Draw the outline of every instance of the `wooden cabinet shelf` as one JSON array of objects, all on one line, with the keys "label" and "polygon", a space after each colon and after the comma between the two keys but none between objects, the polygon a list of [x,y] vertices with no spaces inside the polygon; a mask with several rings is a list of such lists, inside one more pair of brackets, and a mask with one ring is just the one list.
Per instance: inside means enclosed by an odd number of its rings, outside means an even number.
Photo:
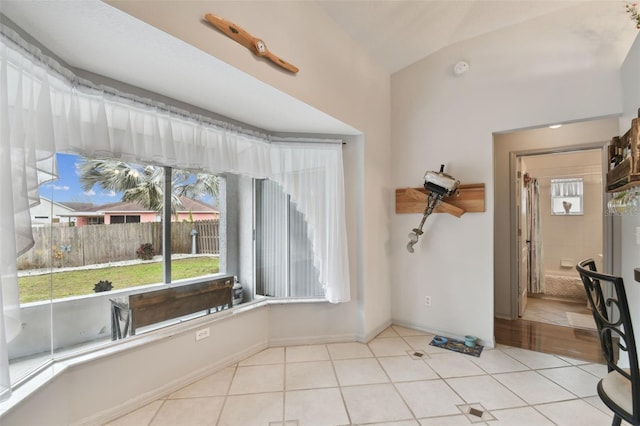
[{"label": "wooden cabinet shelf", "polygon": [[630,128],[622,137],[614,137],[611,142],[608,150],[609,170],[606,176],[606,188],[607,192],[619,192],[635,186],[640,186],[640,119],[634,118]]}]

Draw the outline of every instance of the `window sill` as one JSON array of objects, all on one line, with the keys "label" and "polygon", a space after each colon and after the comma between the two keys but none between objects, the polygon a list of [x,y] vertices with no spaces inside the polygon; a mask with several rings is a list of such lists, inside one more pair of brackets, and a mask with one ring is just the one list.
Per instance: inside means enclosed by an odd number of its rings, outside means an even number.
[{"label": "window sill", "polygon": [[327,299],[323,298],[278,298],[263,296],[255,296],[270,305],[300,304],[315,303],[329,303]]}]

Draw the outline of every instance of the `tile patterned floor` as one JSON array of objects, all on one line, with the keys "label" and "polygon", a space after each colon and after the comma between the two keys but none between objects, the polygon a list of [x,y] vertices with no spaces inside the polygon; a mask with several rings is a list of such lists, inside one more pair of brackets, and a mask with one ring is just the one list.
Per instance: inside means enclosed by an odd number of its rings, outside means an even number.
[{"label": "tile patterned floor", "polygon": [[596,383],[606,372],[606,366],[505,346],[484,350],[480,358],[452,352],[429,345],[432,335],[392,325],[367,345],[358,343],[343,343],[269,348],[237,364],[222,370],[111,422],[108,426],[141,425],[188,425],[289,426],[369,424],[405,426],[414,425],[521,425],[598,426],[611,424],[612,416],[596,395]]}]

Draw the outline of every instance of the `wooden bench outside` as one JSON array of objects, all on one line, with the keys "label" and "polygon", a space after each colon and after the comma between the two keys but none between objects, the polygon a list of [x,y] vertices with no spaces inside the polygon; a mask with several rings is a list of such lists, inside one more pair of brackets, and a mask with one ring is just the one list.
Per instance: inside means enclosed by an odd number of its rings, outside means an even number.
[{"label": "wooden bench outside", "polygon": [[200,282],[172,287],[164,289],[132,294],[125,299],[111,299],[112,340],[123,338],[129,334],[134,335],[138,328],[202,311],[210,313],[212,309],[218,310],[232,307],[232,293],[234,278],[230,276]]}]

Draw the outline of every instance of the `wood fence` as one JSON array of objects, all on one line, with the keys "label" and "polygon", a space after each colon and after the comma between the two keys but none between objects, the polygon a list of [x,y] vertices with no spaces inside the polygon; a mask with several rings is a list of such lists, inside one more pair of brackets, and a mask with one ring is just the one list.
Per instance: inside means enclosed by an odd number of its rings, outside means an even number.
[{"label": "wood fence", "polygon": [[[90,225],[79,227],[71,227],[65,223],[32,228],[36,246],[18,258],[18,270],[54,267],[72,267],[137,259],[136,251],[141,244],[151,243],[156,254],[162,254],[162,222],[147,222],[143,223],[97,225]],[[196,253],[219,254],[219,222],[214,220],[192,222],[172,222],[171,230],[172,254],[192,253],[192,230],[196,230]]]}]

